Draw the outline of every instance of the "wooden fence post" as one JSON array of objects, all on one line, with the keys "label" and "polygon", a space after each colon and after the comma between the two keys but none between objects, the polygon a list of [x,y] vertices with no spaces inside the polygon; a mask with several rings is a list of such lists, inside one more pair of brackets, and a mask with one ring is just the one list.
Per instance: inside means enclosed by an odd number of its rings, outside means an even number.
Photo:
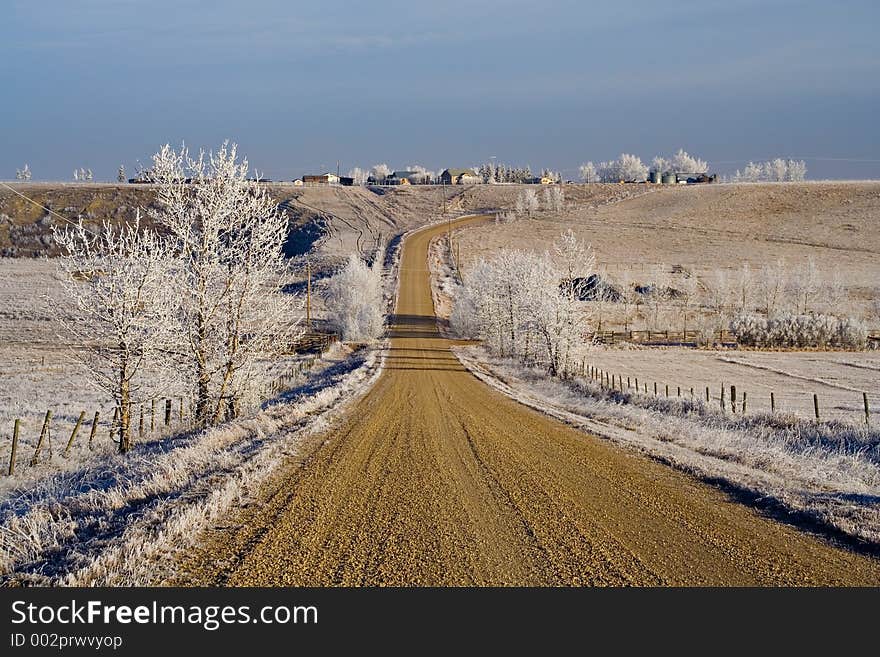
[{"label": "wooden fence post", "polygon": [[47,410],[46,414],[37,445],[31,462],[31,466],[37,465],[41,448],[48,435],[48,441],[50,452],[50,460],[51,458],[51,438],[49,435],[49,428],[52,414],[51,410]]},{"label": "wooden fence post", "polygon": [[143,404],[139,404],[139,436],[143,438],[144,432],[144,409]]},{"label": "wooden fence post", "polygon": [[170,398],[166,398],[165,401],[164,423],[167,427],[171,422],[172,412],[172,401]]},{"label": "wooden fence post", "polygon": [[775,396],[773,390],[772,392],[771,390],[770,395],[771,413],[775,413]]},{"label": "wooden fence post", "polygon": [[150,431],[152,434],[155,430],[156,401],[155,398],[151,399],[150,423]]},{"label": "wooden fence post", "polygon": [[820,419],[819,407],[817,394],[813,393],[813,397],[814,406],[815,418],[818,422]]},{"label": "wooden fence post", "polygon": [[732,413],[736,413],[736,405],[737,397],[736,392],[736,388],[733,384],[730,388],[730,393],[731,409]]},{"label": "wooden fence post", "polygon": [[742,403],[742,413],[746,415],[747,403],[747,392],[743,390]]},{"label": "wooden fence post", "polygon": [[655,381],[653,385],[654,385],[654,394],[656,397],[657,393],[657,382]]},{"label": "wooden fence post", "polygon": [[20,423],[20,419],[14,419],[14,426],[10,459],[8,467],[8,476],[14,475],[17,454],[19,435]]},{"label": "wooden fence post", "polygon": [[184,402],[182,396],[179,401],[179,420],[182,424],[184,417]]},{"label": "wooden fence post", "polygon": [[706,386],[705,393],[706,391],[706,401],[708,404],[711,400],[710,399],[710,391],[709,386]]},{"label": "wooden fence post", "polygon": [[723,383],[721,387],[720,398],[720,406],[722,411],[726,411],[725,404],[725,389],[723,385]]},{"label": "wooden fence post", "polygon": [[88,441],[88,448],[91,450],[93,447],[93,440],[96,434],[99,422],[100,413],[96,410],[93,420]]},{"label": "wooden fence post", "polygon": [[82,411],[79,416],[74,428],[73,429],[64,451],[64,455],[67,456],[74,442],[83,421],[85,416],[85,411]]},{"label": "wooden fence post", "polygon": [[635,378],[635,388],[638,393],[639,391],[639,389],[638,378]]},{"label": "wooden fence post", "polygon": [[863,399],[864,407],[865,421],[866,425],[869,425],[869,408],[868,397],[867,392],[863,392]]},{"label": "wooden fence post", "polygon": [[115,441],[114,436],[116,425],[119,419],[119,408],[117,405],[114,409],[114,413],[110,425],[109,434],[109,438]]},{"label": "wooden fence post", "polygon": [[677,397],[681,397],[681,390],[680,386],[677,386]]},{"label": "wooden fence post", "polygon": [[665,395],[668,399],[669,395],[669,385],[667,384],[665,384]]}]

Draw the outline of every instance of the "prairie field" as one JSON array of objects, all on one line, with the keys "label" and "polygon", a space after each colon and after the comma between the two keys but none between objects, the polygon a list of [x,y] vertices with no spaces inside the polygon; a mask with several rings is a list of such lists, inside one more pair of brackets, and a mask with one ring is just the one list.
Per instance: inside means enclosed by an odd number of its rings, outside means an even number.
[{"label": "prairie field", "polygon": [[503,248],[537,251],[548,250],[563,231],[570,229],[594,249],[599,270],[613,279],[628,271],[635,282],[649,282],[658,267],[667,272],[686,272],[705,282],[719,268],[733,275],[746,263],[755,272],[782,259],[791,274],[811,258],[826,280],[836,276],[842,281],[854,314],[869,317],[872,324],[879,325],[875,306],[880,294],[880,182],[814,182],[777,184],[726,184],[665,187],[639,185],[627,186],[651,189],[650,193],[599,205],[571,200],[570,188],[587,186],[565,186],[566,204],[562,212],[540,211],[517,220],[486,225],[462,231],[458,239],[464,276],[480,260]]},{"label": "prairie field", "polygon": [[813,394],[817,395],[822,419],[864,423],[863,391],[867,393],[875,424],[880,424],[880,353],[876,352],[761,351],[741,350],[708,350],[671,347],[630,349],[600,348],[592,351],[587,361],[594,366],[631,382],[634,387],[637,378],[641,390],[647,384],[649,392],[653,392],[653,384],[657,382],[659,395],[664,396],[668,384],[670,396],[690,397],[692,388],[697,398],[704,399],[708,386],[712,405],[719,406],[721,385],[726,388],[726,406],[730,409],[730,386],[736,386],[738,406],[746,392],[747,412],[769,412],[771,408],[770,393],[774,395],[775,411],[805,418],[814,418]]}]

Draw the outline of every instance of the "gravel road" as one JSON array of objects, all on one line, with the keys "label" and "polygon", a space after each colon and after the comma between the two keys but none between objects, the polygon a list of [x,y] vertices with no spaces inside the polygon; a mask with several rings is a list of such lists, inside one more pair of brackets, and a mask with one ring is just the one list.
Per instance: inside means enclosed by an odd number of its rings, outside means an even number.
[{"label": "gravel road", "polygon": [[880,583],[880,561],[838,549],[729,499],[724,493],[685,474],[554,421],[495,392],[463,369],[435,328],[426,262],[429,239],[446,228],[441,226],[415,233],[404,245],[397,315],[386,370],[372,389],[330,433],[315,440],[308,455],[291,461],[275,477],[261,499],[204,537],[200,546],[181,564],[178,584],[253,586],[314,585],[798,585]]}]

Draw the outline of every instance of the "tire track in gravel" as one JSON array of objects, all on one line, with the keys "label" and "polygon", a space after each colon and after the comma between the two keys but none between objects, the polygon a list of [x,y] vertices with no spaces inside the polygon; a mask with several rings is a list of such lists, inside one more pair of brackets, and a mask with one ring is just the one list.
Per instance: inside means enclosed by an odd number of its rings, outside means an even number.
[{"label": "tire track in gravel", "polygon": [[[489,388],[462,367],[436,329],[427,268],[428,241],[448,229],[443,224],[410,235],[403,248],[399,297],[385,370],[372,389],[331,432],[312,442],[308,458],[293,459],[274,476],[260,503],[242,510],[224,526],[204,535],[196,549],[180,563],[177,584],[270,586],[289,585],[713,585],[880,584],[880,561],[851,553],[767,518],[688,475],[548,418]],[[455,223],[460,226],[480,219],[468,218]]]}]

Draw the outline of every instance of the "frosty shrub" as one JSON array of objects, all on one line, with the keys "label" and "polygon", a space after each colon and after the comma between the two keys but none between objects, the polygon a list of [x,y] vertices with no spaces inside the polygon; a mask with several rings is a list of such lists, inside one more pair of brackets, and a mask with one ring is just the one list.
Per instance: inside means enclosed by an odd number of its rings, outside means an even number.
[{"label": "frosty shrub", "polygon": [[783,313],[769,317],[748,313],[740,313],[731,321],[730,328],[740,344],[756,347],[823,348],[828,347],[854,349],[861,349],[865,347],[867,339],[867,329],[863,323],[852,318],[842,318],[829,315],[797,315],[789,313]]},{"label": "frosty shrub", "polygon": [[379,337],[383,331],[384,315],[382,283],[381,260],[377,257],[372,266],[367,265],[357,254],[351,254],[345,265],[329,280],[326,297],[332,327],[338,332],[344,341],[370,341]]}]

